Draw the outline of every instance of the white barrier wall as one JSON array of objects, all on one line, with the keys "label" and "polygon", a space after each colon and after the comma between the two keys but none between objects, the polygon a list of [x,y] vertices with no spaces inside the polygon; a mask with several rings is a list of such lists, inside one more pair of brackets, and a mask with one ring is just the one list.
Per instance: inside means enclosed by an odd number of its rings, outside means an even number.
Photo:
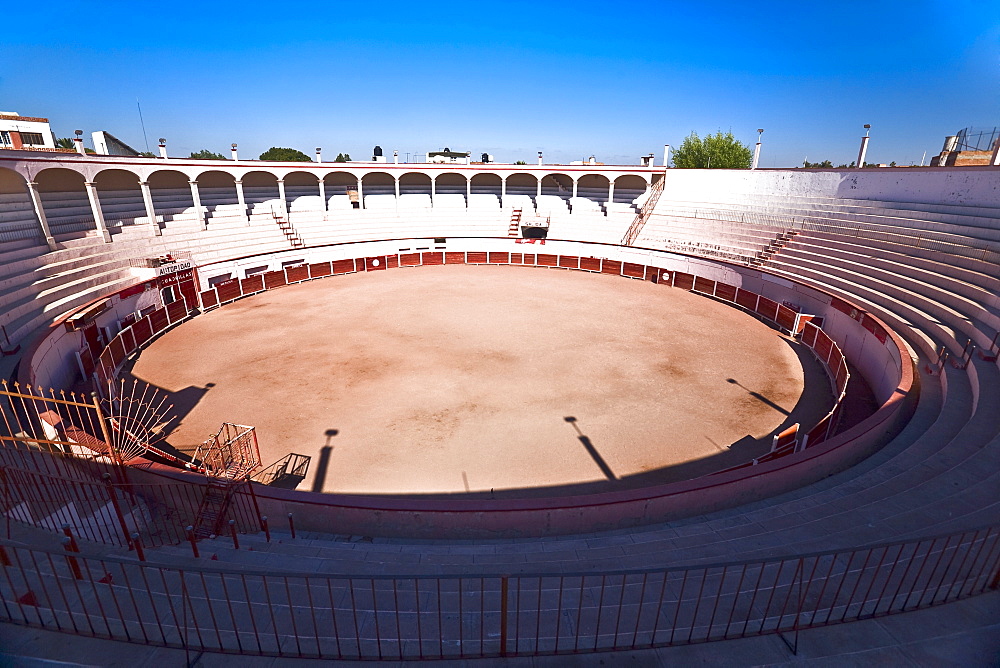
[{"label": "white barrier wall", "polygon": [[772,198],[836,198],[975,207],[1000,207],[1000,168],[875,168],[859,170],[816,170],[794,169],[770,170],[701,170],[671,169],[667,171],[663,198],[686,201],[719,202],[740,202],[750,196]]}]

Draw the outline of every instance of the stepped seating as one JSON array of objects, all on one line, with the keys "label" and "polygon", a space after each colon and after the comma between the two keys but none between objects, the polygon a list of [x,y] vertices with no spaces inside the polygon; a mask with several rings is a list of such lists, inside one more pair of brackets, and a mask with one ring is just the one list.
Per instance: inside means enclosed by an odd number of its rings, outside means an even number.
[{"label": "stepped seating", "polygon": [[349,210],[354,208],[352,202],[351,196],[346,194],[341,195],[333,195],[328,198],[328,210]]},{"label": "stepped seating", "polygon": [[535,210],[535,206],[533,198],[529,195],[515,194],[509,193],[502,198],[502,208],[509,210],[516,209],[521,209],[526,215],[533,214]]},{"label": "stepped seating", "polygon": [[469,210],[486,210],[495,211],[501,208],[499,196],[494,194],[473,193],[469,195],[468,206]]},{"label": "stepped seating", "polygon": [[553,195],[538,195],[535,199],[535,204],[537,212],[539,216],[557,215],[561,213],[568,213],[567,201],[561,197]]},{"label": "stepped seating", "polygon": [[548,238],[614,244],[619,243],[622,237],[627,230],[632,220],[631,216],[626,217],[610,218],[599,212],[577,213],[551,218]]},{"label": "stepped seating", "polygon": [[400,211],[419,210],[425,210],[432,208],[432,202],[429,194],[401,194],[397,203]]},{"label": "stepped seating", "polygon": [[395,210],[396,206],[396,199],[395,195],[383,194],[364,194],[364,209],[389,210]]},{"label": "stepped seating", "polygon": [[[916,358],[921,387],[920,399],[909,425],[884,448],[851,469],[781,496],[695,517],[632,530],[582,536],[472,541],[455,544],[383,539],[359,542],[348,537],[310,534],[307,550],[286,534],[268,543],[259,536],[241,537],[242,551],[219,539],[202,551],[233,567],[272,568],[276,560],[294,559],[295,571],[380,574],[406,563],[407,572],[436,574],[445,566],[451,572],[547,572],[672,566],[794,554],[936,534],[998,522],[1000,508],[1000,367],[974,355],[966,368],[935,365],[937,348],[945,345],[956,358],[967,337],[983,346],[1000,325],[1000,271],[997,264],[969,255],[985,237],[971,235],[970,218],[990,220],[1000,230],[1000,218],[982,210],[968,216],[943,209],[935,215],[955,220],[935,220],[935,248],[913,245],[909,228],[886,221],[884,234],[866,238],[843,229],[854,203],[835,213],[832,202],[811,209],[798,198],[782,215],[807,215],[823,222],[798,234],[762,265],[766,270],[838,293],[879,315],[904,337]],[[509,198],[524,197],[533,208],[530,196],[508,195],[501,213],[470,211],[438,211],[352,210],[346,195],[337,207],[334,195],[329,212],[303,211],[293,221],[309,244],[391,238],[459,235],[504,236],[510,221]],[[202,257],[220,259],[270,249],[273,238],[257,218],[202,231],[188,225],[165,225],[163,238],[129,238],[132,229],[122,231],[110,246],[126,242],[128,254],[183,247]],[[0,304],[7,310],[7,287],[30,294],[22,275],[43,267],[60,268],[49,289],[79,289],[70,279],[86,266],[99,272],[102,244],[91,237],[66,240],[73,245],[52,255],[34,239],[0,247]],[[773,237],[779,226],[679,215],[688,211],[662,199],[656,211],[671,210],[672,215],[654,214],[635,245],[644,247],[646,236],[716,245],[717,250],[743,255]],[[551,238],[590,240],[587,235],[605,234],[618,241],[636,213],[632,203],[605,203],[606,216],[582,212],[552,217]],[[713,202],[714,210],[772,216],[780,208],[726,207],[724,202]],[[183,546],[158,549],[165,559],[188,557],[190,549]],[[33,316],[41,323],[61,306]]]},{"label": "stepped seating", "polygon": [[324,199],[317,195],[303,195],[297,197],[293,200],[289,198],[289,205],[288,207],[290,212],[301,211],[325,211]]},{"label": "stepped seating", "polygon": [[441,209],[462,210],[466,209],[466,198],[464,194],[435,193],[433,200],[433,207],[436,209]]},{"label": "stepped seating", "polygon": [[600,204],[596,201],[585,197],[576,196],[578,197],[571,197],[568,201],[573,214],[585,212],[601,212]]}]

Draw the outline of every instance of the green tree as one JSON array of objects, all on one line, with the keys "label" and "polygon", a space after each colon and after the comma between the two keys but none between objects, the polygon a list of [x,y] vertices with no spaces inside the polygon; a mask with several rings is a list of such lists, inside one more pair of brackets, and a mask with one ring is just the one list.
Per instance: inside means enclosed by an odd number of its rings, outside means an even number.
[{"label": "green tree", "polygon": [[351,158],[349,154],[345,153],[338,153],[338,154],[334,161],[339,163],[346,162],[350,162]]},{"label": "green tree", "polygon": [[71,149],[75,148],[74,143],[74,139],[69,137],[65,137],[56,139],[55,144],[55,148]]},{"label": "green tree", "polygon": [[519,160],[515,162],[515,165],[525,165],[527,164],[526,161],[520,160]]},{"label": "green tree", "polygon": [[203,149],[198,152],[191,152],[189,159],[210,160],[224,160],[228,159],[224,155],[212,152],[206,149]]},{"label": "green tree", "polygon": [[156,157],[155,154],[149,151],[144,151],[139,153],[139,156],[144,157],[152,158]]},{"label": "green tree", "polygon": [[833,168],[832,162],[830,160],[826,160],[822,162],[810,162],[804,159],[803,166],[805,168]]},{"label": "green tree", "polygon": [[311,162],[312,160],[308,155],[296,149],[281,147],[271,147],[259,156],[259,160],[270,161],[282,161],[305,162]]},{"label": "green tree", "polygon": [[735,139],[731,132],[724,133],[720,131],[713,135],[708,135],[702,140],[695,131],[691,133],[674,152],[674,166],[678,168],[705,168],[746,169],[750,167],[752,159],[752,151],[750,147]]}]

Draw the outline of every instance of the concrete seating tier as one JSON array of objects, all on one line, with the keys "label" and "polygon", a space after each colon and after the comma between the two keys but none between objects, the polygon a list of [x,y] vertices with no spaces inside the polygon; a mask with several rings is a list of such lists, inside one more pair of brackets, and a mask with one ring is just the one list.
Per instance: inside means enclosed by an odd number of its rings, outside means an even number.
[{"label": "concrete seating tier", "polygon": [[710,218],[718,216],[720,211],[776,218],[775,224],[794,226],[806,229],[821,230],[825,227],[841,229],[848,228],[869,234],[882,233],[899,235],[902,230],[919,231],[920,238],[961,245],[969,245],[971,239],[982,247],[1000,248],[993,242],[1000,241],[1000,230],[989,227],[989,219],[979,217],[975,219],[976,225],[964,225],[946,221],[913,217],[869,213],[884,210],[865,207],[866,213],[858,212],[859,207],[827,204],[814,206],[773,203],[764,208],[745,203],[726,205],[669,201],[665,202],[661,199],[658,211],[675,213],[680,216],[696,211],[698,216]]},{"label": "concrete seating tier", "polygon": [[292,200],[289,200],[288,211],[321,211],[325,210],[324,199],[317,195],[301,195]]},{"label": "concrete seating tier", "polygon": [[681,205],[708,208],[734,208],[762,213],[799,209],[810,212],[824,210],[863,215],[873,213],[898,217],[903,220],[935,221],[984,227],[991,227],[990,222],[1000,216],[1000,207],[974,206],[954,204],[891,201],[797,195],[786,195],[779,197],[755,194],[720,192],[710,200],[693,200],[676,196],[668,190],[664,195],[664,199]]},{"label": "concrete seating tier", "polygon": [[394,210],[396,206],[396,199],[395,195],[383,194],[364,194],[364,209],[389,209]]},{"label": "concrete seating tier", "polygon": [[576,213],[551,219],[548,234],[548,238],[615,244],[619,243],[632,222],[631,216],[621,218],[607,217],[602,213]]},{"label": "concrete seating tier", "polygon": [[1000,277],[994,264],[916,247],[884,241],[866,240],[864,248],[859,247],[854,236],[824,233],[810,232],[802,235],[802,240],[795,239],[787,245],[788,249],[801,247],[805,244],[821,248],[823,253],[829,256],[851,258],[860,256],[867,262],[872,262],[881,267],[890,267],[894,271],[910,276],[942,275],[957,279],[951,283],[951,288],[964,295],[979,302],[1000,309]]},{"label": "concrete seating tier", "polygon": [[525,212],[535,212],[535,204],[531,195],[513,194],[509,192],[502,199],[501,204],[503,208],[508,210],[519,209]]},{"label": "concrete seating tier", "polygon": [[400,210],[427,209],[432,208],[432,201],[429,194],[401,194],[397,201],[397,205]]},{"label": "concrete seating tier", "polygon": [[536,196],[535,201],[536,209],[539,215],[549,215],[561,212],[568,212],[567,204],[567,200],[559,196],[545,194]]},{"label": "concrete seating tier", "polygon": [[500,199],[498,195],[481,193],[470,193],[467,207],[471,210],[491,210],[495,211],[501,208]]},{"label": "concrete seating tier", "polygon": [[466,198],[465,194],[453,193],[447,193],[437,192],[433,199],[433,207],[436,209],[466,209]]},{"label": "concrete seating tier", "polygon": [[586,211],[590,211],[601,212],[600,203],[590,198],[577,196],[578,197],[572,197],[568,200],[571,210],[575,213]]},{"label": "concrete seating tier", "polygon": [[967,318],[973,326],[984,331],[1000,330],[1000,311],[995,304],[997,296],[948,276],[943,276],[921,269],[890,261],[872,258],[862,253],[853,253],[823,249],[821,256],[817,248],[811,247],[809,233],[799,235],[773,259],[778,262],[788,263],[820,261],[830,264],[837,263],[849,272],[870,276],[874,279],[892,283],[916,294],[932,296],[936,301],[949,308],[954,316]]},{"label": "concrete seating tier", "polygon": [[976,207],[949,204],[931,204],[831,198],[788,197],[776,202],[771,198],[749,196],[740,202],[730,204],[762,211],[774,210],[779,211],[799,210],[806,212],[823,211],[847,215],[860,221],[864,216],[873,215],[883,218],[891,218],[902,226],[922,226],[927,223],[940,223],[991,229],[991,223],[1000,217],[1000,208]]},{"label": "concrete seating tier", "polygon": [[12,194],[0,194],[0,244],[26,239],[31,239],[40,235],[39,226],[30,197],[25,193],[14,193]]},{"label": "concrete seating tier", "polygon": [[244,185],[244,198],[248,205],[267,201],[268,200],[280,200],[280,194],[277,186],[248,186]]},{"label": "concrete seating tier", "polygon": [[[915,413],[905,429],[877,453],[847,471],[780,496],[726,510],[630,530],[561,537],[443,542],[301,533],[297,539],[275,531],[271,543],[258,536],[240,536],[240,551],[223,539],[203,542],[201,565],[232,568],[271,568],[286,561],[297,571],[383,575],[387,573],[555,573],[586,570],[665,567],[796,554],[938,534],[998,522],[1000,510],[1000,367],[974,356],[965,370],[947,364],[930,372],[937,347],[992,337],[1000,314],[997,301],[1000,283],[997,265],[957,252],[906,245],[911,236],[899,228],[875,239],[838,232],[837,219],[830,219],[829,228],[799,233],[766,263],[769,271],[832,291],[879,315],[906,339],[917,361],[921,391]],[[416,210],[397,215],[396,206],[355,210],[339,205],[327,211],[295,211],[289,218],[309,244],[414,236],[424,237],[460,235],[506,236],[511,195],[497,213],[468,210]],[[186,224],[164,224],[162,237],[138,237],[140,225],[122,228],[112,244],[96,244],[94,238],[70,239],[66,253],[49,258],[30,242],[1,252],[22,267],[61,266],[69,277],[82,267],[73,261],[102,254],[96,249],[128,241],[128,252],[136,256],[181,245],[201,257],[245,255],[280,243],[276,225],[261,218],[223,221],[205,231]],[[777,233],[773,225],[704,219],[661,214],[659,206],[636,245],[656,236],[693,244],[714,244],[718,253],[741,253]],[[608,203],[606,219],[579,212],[552,217],[551,238],[576,238],[601,232],[620,240],[636,212],[628,202]],[[192,560],[188,546],[157,548],[157,558],[176,565]],[[89,290],[80,286],[52,281],[50,289]],[[960,239],[955,226],[933,230]],[[24,289],[15,272],[8,272],[15,290]],[[744,212],[764,216],[764,210],[748,207]],[[28,314],[41,322],[52,314]],[[935,613],[948,616],[949,605]]]},{"label": "concrete seating tier", "polygon": [[349,195],[343,194],[345,195],[333,195],[328,198],[328,210],[345,209],[353,209],[353,203],[352,203]]}]

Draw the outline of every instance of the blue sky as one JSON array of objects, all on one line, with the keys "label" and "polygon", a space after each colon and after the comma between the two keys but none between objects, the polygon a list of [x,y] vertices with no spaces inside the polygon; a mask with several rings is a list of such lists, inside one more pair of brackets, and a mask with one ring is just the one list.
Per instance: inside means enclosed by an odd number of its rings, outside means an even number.
[{"label": "blue sky", "polygon": [[702,135],[723,129],[752,145],[758,127],[765,129],[761,166],[779,167],[829,159],[836,164],[854,160],[865,122],[873,125],[868,160],[912,164],[939,151],[945,135],[967,126],[1000,126],[1000,3],[927,0],[864,2],[588,2],[451,2],[310,3],[288,0],[281,3],[221,3],[51,2],[34,4],[15,30],[0,34],[0,109],[49,118],[56,135],[69,137],[74,129],[109,131],[142,151],[146,147],[135,103],[140,99],[150,146],[165,136],[173,156],[205,148],[227,154],[230,143],[239,142],[242,157],[255,157],[270,146],[291,146],[310,154],[319,145],[329,160],[342,150],[356,159],[369,158],[374,144],[402,156],[443,148],[493,153],[498,161],[533,160],[540,149],[549,163],[595,156],[603,162],[633,164],[650,151],[660,159],[664,143],[676,145],[693,130]]}]

